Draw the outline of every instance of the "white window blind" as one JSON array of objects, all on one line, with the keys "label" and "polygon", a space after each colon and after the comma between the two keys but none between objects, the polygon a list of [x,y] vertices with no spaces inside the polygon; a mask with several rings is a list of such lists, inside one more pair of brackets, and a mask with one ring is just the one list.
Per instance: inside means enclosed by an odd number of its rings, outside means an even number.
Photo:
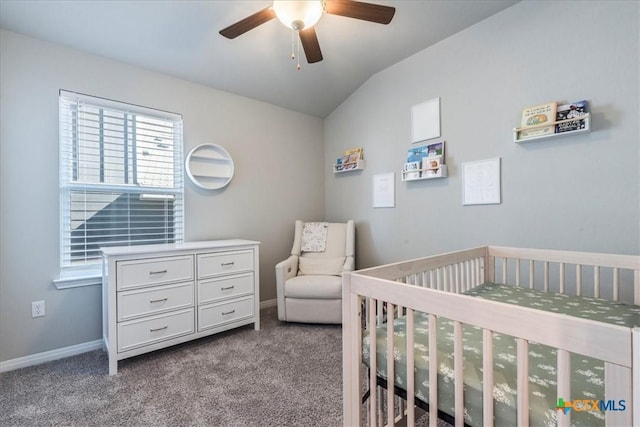
[{"label": "white window blind", "polygon": [[179,242],[183,241],[183,202],[182,117],[175,114],[60,90],[59,118],[60,122],[60,186],[61,226],[61,265],[63,272],[68,272],[99,269],[101,247]]}]

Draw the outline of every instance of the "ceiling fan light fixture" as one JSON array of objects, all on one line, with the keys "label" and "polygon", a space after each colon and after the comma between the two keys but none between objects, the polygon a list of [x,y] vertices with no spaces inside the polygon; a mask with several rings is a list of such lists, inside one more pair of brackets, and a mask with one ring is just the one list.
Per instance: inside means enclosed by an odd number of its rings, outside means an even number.
[{"label": "ceiling fan light fixture", "polygon": [[321,0],[315,0],[311,1],[307,0],[294,1],[290,0],[273,1],[273,9],[278,19],[286,26],[294,30],[299,31],[303,29],[310,28],[318,22],[323,13],[323,6]]}]

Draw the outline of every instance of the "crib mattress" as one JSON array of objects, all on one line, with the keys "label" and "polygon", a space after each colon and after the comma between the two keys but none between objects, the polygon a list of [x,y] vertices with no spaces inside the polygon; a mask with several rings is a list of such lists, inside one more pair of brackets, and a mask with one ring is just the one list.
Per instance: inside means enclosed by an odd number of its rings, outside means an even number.
[{"label": "crib mattress", "polygon": [[[468,295],[620,325],[631,327],[640,325],[640,307],[598,299],[541,292],[526,288],[496,284],[485,284],[466,293]],[[529,343],[529,379],[530,423],[534,426],[553,426],[557,424],[557,375],[556,371],[557,357],[556,350],[540,344]],[[494,334],[494,413],[496,425],[516,425],[517,380],[516,371],[516,338],[500,334]],[[470,425],[482,425],[482,332],[480,328],[463,324],[464,366],[464,386],[465,422]],[[454,415],[453,323],[445,319],[438,319],[438,408],[448,414]],[[604,398],[604,365],[601,361],[571,353],[571,396],[561,396],[566,399],[589,399],[598,400]],[[428,353],[428,318],[425,314],[416,312],[414,318],[414,348],[416,398],[428,403],[429,390],[428,383],[429,360]],[[406,390],[406,325],[404,316],[394,320],[394,369],[396,386]],[[377,328],[377,375],[387,380],[386,324]],[[572,426],[593,426],[604,425],[604,414],[597,412],[571,412]],[[369,367],[369,336],[366,331],[363,337],[363,361]]]}]

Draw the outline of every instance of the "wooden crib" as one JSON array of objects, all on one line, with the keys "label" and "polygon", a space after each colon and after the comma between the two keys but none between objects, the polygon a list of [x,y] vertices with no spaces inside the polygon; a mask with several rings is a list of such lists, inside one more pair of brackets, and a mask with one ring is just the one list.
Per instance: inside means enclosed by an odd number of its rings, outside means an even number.
[{"label": "wooden crib", "polygon": [[[344,426],[360,426],[366,418],[370,425],[393,425],[401,420],[411,427],[415,422],[416,406],[432,408],[429,414],[437,414],[436,408],[456,425],[502,425],[499,416],[515,416],[512,423],[521,426],[536,425],[544,420],[549,425],[569,426],[586,420],[587,425],[598,419],[606,426],[640,426],[640,306],[640,256],[618,255],[488,246],[395,263],[343,274],[343,374]],[[494,371],[505,368],[502,361],[496,362],[497,346],[506,337],[513,342],[513,355],[500,355],[505,359],[513,358],[513,400],[501,399]],[[594,359],[602,364],[602,395],[595,396],[576,386],[573,365]],[[486,288],[525,292],[527,306],[479,297]],[[539,348],[551,348],[552,362],[541,365],[553,375],[552,379],[541,380],[531,372],[533,357],[538,357]],[[580,306],[583,300],[590,304],[608,304],[626,310],[624,319],[600,313],[592,315]],[[470,355],[467,335],[479,335],[479,350]],[[559,312],[545,310],[549,297],[561,302]],[[580,310],[580,317],[562,312],[564,301]],[[437,328],[449,328],[450,345],[442,341]],[[479,408],[470,408],[474,393],[479,396]],[[550,398],[553,394],[553,407],[540,409]],[[429,416],[429,426],[437,426],[437,416]],[[550,393],[539,387],[537,381],[553,388]],[[476,357],[480,366],[471,369],[469,364]],[[468,380],[470,373],[476,373],[477,379]],[[586,375],[596,375],[589,368]]]}]

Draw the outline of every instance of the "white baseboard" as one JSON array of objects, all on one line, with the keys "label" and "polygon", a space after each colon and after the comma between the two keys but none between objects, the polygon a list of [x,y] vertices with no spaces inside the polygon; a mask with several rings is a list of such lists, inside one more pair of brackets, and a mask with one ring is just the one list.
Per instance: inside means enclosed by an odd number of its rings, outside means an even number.
[{"label": "white baseboard", "polygon": [[103,349],[103,343],[102,339],[84,343],[44,352],[9,360],[4,362],[0,362],[0,373],[35,365],[67,357],[76,355],[94,350]]},{"label": "white baseboard", "polygon": [[[0,373],[35,365],[79,354],[95,350],[104,348],[102,339],[92,341],[67,347],[31,355],[9,360],[4,362],[0,362]],[[260,310],[277,306],[277,299],[273,299],[260,302]]]},{"label": "white baseboard", "polygon": [[277,299],[273,299],[271,300],[261,301],[260,304],[260,309],[263,309],[277,306]]}]

